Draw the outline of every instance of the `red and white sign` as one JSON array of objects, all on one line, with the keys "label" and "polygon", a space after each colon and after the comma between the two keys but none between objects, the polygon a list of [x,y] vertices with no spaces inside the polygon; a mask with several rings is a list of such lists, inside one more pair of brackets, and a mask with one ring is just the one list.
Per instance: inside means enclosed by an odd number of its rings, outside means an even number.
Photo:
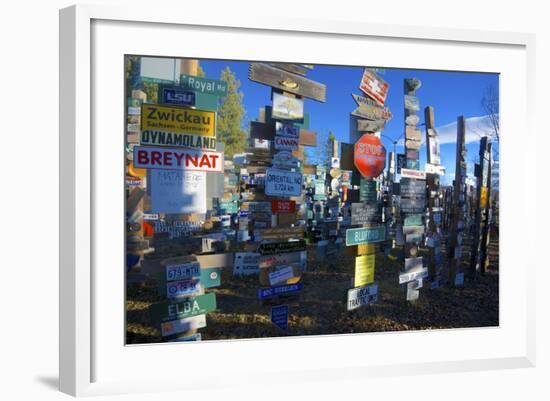
[{"label": "red and white sign", "polygon": [[291,200],[272,200],[271,204],[272,212],[275,213],[291,213],[295,212],[295,210],[296,202]]},{"label": "red and white sign", "polygon": [[286,150],[293,151],[298,149],[299,144],[299,140],[298,138],[294,138],[281,136],[275,136],[274,140],[275,148],[275,149],[280,150]]},{"label": "red and white sign", "polygon": [[357,168],[363,177],[377,177],[381,174],[385,167],[386,159],[386,150],[379,138],[374,135],[369,134],[365,134],[355,143],[354,152],[354,163]]},{"label": "red and white sign", "polygon": [[417,170],[401,168],[401,177],[409,178],[422,179],[426,179],[426,172]]},{"label": "red and white sign", "polygon": [[390,85],[371,70],[365,69],[359,88],[362,91],[382,106],[384,106],[388,91]]},{"label": "red and white sign", "polygon": [[223,172],[224,161],[223,158],[223,153],[198,149],[149,147],[137,146],[134,149],[134,166],[138,168],[160,169],[171,170],[184,170],[214,172]]}]

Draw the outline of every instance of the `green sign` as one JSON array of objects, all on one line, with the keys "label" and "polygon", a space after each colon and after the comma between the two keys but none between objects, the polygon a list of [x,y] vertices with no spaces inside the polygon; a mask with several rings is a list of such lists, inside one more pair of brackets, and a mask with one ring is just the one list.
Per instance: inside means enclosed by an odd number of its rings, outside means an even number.
[{"label": "green sign", "polygon": [[385,240],[385,230],[386,230],[384,226],[379,226],[375,227],[370,227],[347,229],[346,232],[346,246],[349,246],[372,243],[381,242]]},{"label": "green sign", "polygon": [[208,288],[219,287],[221,284],[221,276],[222,268],[217,267],[215,268],[207,268],[201,269],[200,274],[200,282],[203,288]]},{"label": "green sign", "polygon": [[219,100],[219,96],[206,93],[196,92],[195,105],[197,109],[217,112]]},{"label": "green sign", "polygon": [[367,202],[375,202],[377,199],[377,185],[376,181],[372,180],[368,180],[361,178],[360,183],[360,200]]},{"label": "green sign", "polygon": [[149,311],[152,322],[162,322],[175,320],[204,314],[216,310],[216,294],[211,293],[195,297],[187,298],[178,302],[165,302],[154,304],[149,307]]},{"label": "green sign", "polygon": [[228,92],[228,87],[226,82],[220,80],[216,80],[182,74],[180,77],[180,86],[186,89],[191,90],[197,92],[204,93],[217,96],[226,96]]}]

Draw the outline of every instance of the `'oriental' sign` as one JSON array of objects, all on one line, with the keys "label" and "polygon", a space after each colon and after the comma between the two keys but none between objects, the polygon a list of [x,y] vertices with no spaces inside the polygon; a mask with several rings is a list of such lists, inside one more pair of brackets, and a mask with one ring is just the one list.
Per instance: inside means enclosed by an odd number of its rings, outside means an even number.
[{"label": "'oriental' sign", "polygon": [[361,175],[365,177],[376,177],[380,175],[385,168],[386,156],[386,150],[379,138],[374,135],[365,134],[357,141],[354,147],[354,162]]},{"label": "'oriental' sign", "polygon": [[385,102],[389,88],[389,84],[381,78],[373,71],[366,68],[363,75],[360,85],[359,89],[372,98],[379,104],[383,106]]},{"label": "'oriental' sign", "polygon": [[300,172],[293,172],[271,168],[267,170],[265,184],[265,194],[269,196],[278,196],[285,197],[300,196],[302,189],[302,181],[303,177]]},{"label": "'oriental' sign", "polygon": [[199,110],[176,106],[165,106],[153,104],[142,104],[141,117],[141,130],[158,130],[179,133],[200,135],[214,137],[216,136],[216,119],[215,112],[209,111]]},{"label": "'oriental' sign", "polygon": [[346,231],[346,246],[350,246],[362,244],[381,242],[385,240],[385,226],[378,226],[374,227],[368,227],[348,229]]},{"label": "'oriental' sign", "polygon": [[223,172],[223,153],[211,151],[206,151],[194,149],[178,148],[166,148],[154,147],[134,146],[134,166],[138,168],[143,168],[173,170],[185,170],[215,172]]}]

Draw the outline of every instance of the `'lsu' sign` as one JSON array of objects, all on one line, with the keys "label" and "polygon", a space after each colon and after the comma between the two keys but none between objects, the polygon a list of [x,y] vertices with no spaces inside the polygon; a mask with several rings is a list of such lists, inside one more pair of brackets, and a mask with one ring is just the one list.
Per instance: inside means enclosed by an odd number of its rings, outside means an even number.
[{"label": "'lsu' sign", "polygon": [[141,111],[141,130],[150,130],[167,131],[185,134],[191,134],[214,137],[216,136],[216,119],[215,112],[185,108],[176,106],[165,106],[153,104],[143,104]]}]

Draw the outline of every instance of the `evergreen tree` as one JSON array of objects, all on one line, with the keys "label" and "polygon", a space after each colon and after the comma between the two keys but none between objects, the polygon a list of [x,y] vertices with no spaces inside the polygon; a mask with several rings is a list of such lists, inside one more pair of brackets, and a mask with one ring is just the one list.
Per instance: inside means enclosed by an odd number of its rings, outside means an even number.
[{"label": "evergreen tree", "polygon": [[246,133],[242,128],[243,121],[246,112],[242,101],[243,93],[238,90],[240,86],[240,81],[236,79],[235,75],[228,66],[221,73],[221,80],[227,83],[228,89],[228,95],[222,98],[222,102],[218,112],[217,125],[217,139],[225,144],[225,157],[228,159],[232,158],[234,154],[243,152],[246,147],[247,137]]}]

